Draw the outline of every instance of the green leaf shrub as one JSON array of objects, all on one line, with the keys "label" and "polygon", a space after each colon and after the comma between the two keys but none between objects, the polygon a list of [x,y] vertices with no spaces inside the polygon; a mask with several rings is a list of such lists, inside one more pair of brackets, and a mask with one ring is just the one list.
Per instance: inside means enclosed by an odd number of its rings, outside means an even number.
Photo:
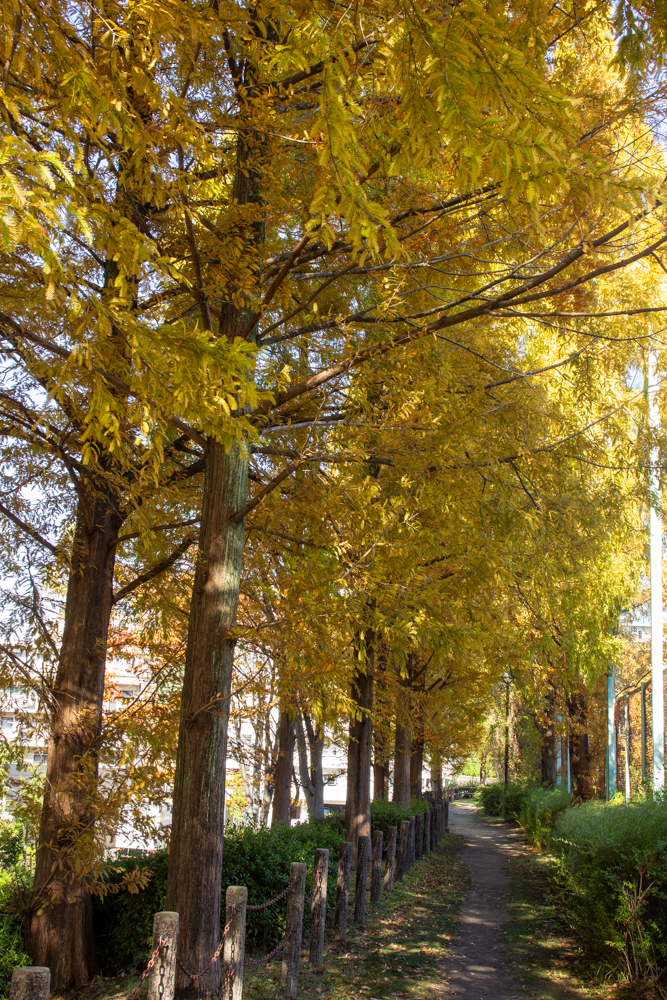
[{"label": "green leaf shrub", "polygon": [[5,867],[0,872],[0,998],[4,1000],[9,997],[9,989],[14,968],[33,964],[31,960],[24,950],[22,929],[20,919],[13,909],[11,902],[14,889],[13,873]]},{"label": "green leaf shrub", "polygon": [[527,792],[523,786],[511,783],[506,786],[501,782],[488,785],[481,786],[476,793],[475,797],[487,815],[519,820],[520,815],[524,804]]},{"label": "green leaf shrub", "polygon": [[626,976],[631,981],[652,979],[667,966],[667,804],[663,801],[640,801],[627,804],[594,801],[559,813],[556,818],[551,845],[559,860],[559,879],[569,919],[581,943],[591,958]]},{"label": "green leaf shrub", "polygon": [[519,821],[524,830],[527,840],[533,845],[545,850],[549,846],[555,821],[558,815],[564,810],[570,807],[570,796],[566,789],[560,788],[552,790],[539,787],[526,790],[523,799],[519,815]]},{"label": "green leaf shrub", "polygon": [[[225,890],[230,884],[247,886],[249,904],[262,903],[280,894],[289,880],[290,862],[298,861],[307,863],[306,896],[312,892],[315,848],[329,848],[330,864],[328,886],[328,907],[335,906],[336,874],[340,844],[344,837],[344,829],[337,814],[324,820],[298,826],[255,830],[247,827],[230,830],[225,835],[222,878],[223,893],[222,906],[223,919]],[[146,888],[138,893],[120,892],[93,899],[94,923],[99,963],[103,975],[113,975],[125,970],[141,968],[149,956],[154,912],[164,909],[168,861],[166,851],[119,858],[109,862],[108,882],[112,885],[121,881],[123,873],[138,867],[148,867],[152,877]],[[248,913],[246,942],[249,949],[269,950],[277,944],[285,932],[285,901],[281,900],[274,908]],[[303,931],[308,935],[310,915],[307,907]]]},{"label": "green leaf shrub", "polygon": [[423,814],[428,810],[430,803],[426,800],[412,799],[410,809],[406,809],[391,801],[379,800],[371,803],[371,821],[372,831],[381,830],[383,834],[383,845],[387,845],[389,834],[389,826],[395,826],[399,832],[401,822],[413,815]]}]

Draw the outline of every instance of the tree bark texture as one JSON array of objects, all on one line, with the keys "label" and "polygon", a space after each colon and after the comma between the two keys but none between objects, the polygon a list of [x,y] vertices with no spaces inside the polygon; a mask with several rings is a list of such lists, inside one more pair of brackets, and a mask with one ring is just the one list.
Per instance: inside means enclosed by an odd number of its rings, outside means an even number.
[{"label": "tree bark texture", "polygon": [[555,788],[556,782],[556,735],[554,718],[552,713],[549,713],[546,720],[546,724],[541,728],[541,782],[543,786],[550,788]]},{"label": "tree bark texture", "polygon": [[587,801],[594,796],[590,772],[590,755],[589,736],[586,730],[587,721],[585,700],[583,694],[575,694],[568,701],[568,710],[570,715],[572,727],[570,735],[570,764],[572,797],[572,801]]},{"label": "tree bark texture", "polygon": [[430,770],[432,795],[435,803],[442,798],[442,761],[438,756],[434,755],[431,762]]},{"label": "tree bark texture", "polygon": [[[244,524],[232,518],[245,505],[247,492],[247,461],[237,444],[228,451],[218,442],[210,441],[204,486],[198,556],[192,593],[174,788],[172,828],[166,900],[166,908],[180,913],[181,929],[180,957],[187,969],[198,972],[207,966],[219,942],[227,732],[234,645],[233,631],[236,620],[244,542]],[[220,992],[220,962],[195,985],[199,993]],[[191,984],[179,967],[176,995]]]},{"label": "tree bark texture", "polygon": [[324,734],[323,729],[315,730],[309,716],[304,713],[299,713],[296,718],[296,738],[297,742],[300,780],[304,791],[308,812],[310,819],[324,819],[324,781],[322,761],[324,745]]},{"label": "tree bark texture", "polygon": [[290,825],[291,792],[295,738],[295,732],[294,723],[287,710],[282,709],[279,716],[276,764],[274,778],[273,810],[271,824],[272,828],[281,824]]},{"label": "tree bark texture", "polygon": [[424,745],[424,740],[423,725],[418,726],[416,734],[412,741],[411,747],[410,766],[410,798],[421,799],[422,793],[422,780]]},{"label": "tree bark texture", "polygon": [[346,838],[356,846],[358,836],[371,837],[370,796],[370,783],[372,748],[373,671],[374,645],[374,635],[367,635],[364,640],[366,649],[365,661],[357,664],[351,686],[351,697],[357,708],[350,720],[348,755],[347,790],[345,820],[346,826]]},{"label": "tree bark texture", "polygon": [[395,732],[394,779],[392,801],[405,808],[409,808],[410,803],[411,734],[407,722],[402,718],[399,705],[397,712]]},{"label": "tree bark texture", "polygon": [[66,601],[62,642],[54,690],[51,722],[52,734],[48,752],[45,791],[41,815],[32,907],[27,928],[27,948],[35,965],[51,968],[51,987],[59,991],[86,984],[98,973],[92,923],[92,901],[84,883],[93,830],[97,815],[98,742],[101,730],[108,631],[113,599],[113,582],[116,542],[123,518],[118,512],[116,499],[101,492],[79,503]]}]

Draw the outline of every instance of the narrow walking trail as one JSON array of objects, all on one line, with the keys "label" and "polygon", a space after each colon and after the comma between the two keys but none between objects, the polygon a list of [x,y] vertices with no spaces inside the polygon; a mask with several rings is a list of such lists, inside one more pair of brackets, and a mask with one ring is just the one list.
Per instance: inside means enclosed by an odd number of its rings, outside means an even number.
[{"label": "narrow walking trail", "polygon": [[465,838],[466,846],[461,853],[460,858],[470,869],[473,883],[460,916],[460,936],[452,942],[451,953],[443,962],[445,982],[442,997],[460,1000],[511,1000],[530,995],[530,991],[511,977],[504,965],[501,926],[508,918],[507,905],[510,895],[510,879],[502,869],[504,862],[520,852],[523,839],[521,831],[484,823],[472,803],[458,802],[450,806],[450,831]]}]

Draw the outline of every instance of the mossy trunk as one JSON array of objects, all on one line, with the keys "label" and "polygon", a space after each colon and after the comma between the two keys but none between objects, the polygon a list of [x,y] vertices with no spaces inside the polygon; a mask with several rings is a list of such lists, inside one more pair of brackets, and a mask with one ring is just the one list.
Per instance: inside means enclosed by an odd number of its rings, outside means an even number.
[{"label": "mossy trunk", "polygon": [[51,968],[51,988],[60,991],[85,985],[98,973],[92,923],[92,901],[85,882],[95,855],[93,840],[97,811],[98,745],[102,720],[107,640],[113,597],[113,582],[116,542],[122,521],[115,499],[99,492],[87,505],[79,504],[65,608],[63,635],[53,696],[44,801],[42,806],[31,913],[27,925],[27,949],[35,965]]}]

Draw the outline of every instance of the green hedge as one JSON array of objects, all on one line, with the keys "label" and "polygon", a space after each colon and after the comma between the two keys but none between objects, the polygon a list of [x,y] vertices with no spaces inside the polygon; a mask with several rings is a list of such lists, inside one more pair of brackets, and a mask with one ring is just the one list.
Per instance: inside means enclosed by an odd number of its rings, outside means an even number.
[{"label": "green hedge", "polygon": [[570,807],[570,796],[566,789],[559,788],[552,790],[541,788],[533,788],[525,791],[519,815],[519,820],[529,842],[535,846],[545,850],[549,846],[555,821],[559,814]]},{"label": "green hedge", "polygon": [[502,782],[488,785],[480,786],[475,795],[476,799],[481,805],[484,811],[488,815],[518,820],[525,802],[526,790],[523,786],[511,783],[506,786]]},{"label": "green hedge", "polygon": [[559,860],[559,881],[569,920],[589,956],[636,981],[653,978],[659,970],[667,969],[667,806],[665,802],[606,803],[593,801],[560,813],[556,818],[552,844]]},{"label": "green hedge", "polygon": [[[330,875],[328,883],[328,907],[335,906],[336,874],[340,844],[345,838],[344,814],[336,812],[324,820],[308,824],[255,831],[249,828],[230,830],[225,835],[222,878],[224,911],[224,891],[228,885],[246,885],[250,904],[261,903],[278,895],[288,882],[290,862],[299,861],[308,863],[306,895],[312,891],[314,852],[319,846],[330,850]],[[154,913],[164,908],[168,860],[166,852],[137,856],[123,857],[108,863],[109,885],[118,885],[126,872],[139,868],[147,868],[151,876],[147,888],[137,893],[120,892],[94,899],[94,924],[99,962],[102,973],[108,975],[140,967],[149,955]],[[269,950],[278,943],[285,931],[285,904],[282,900],[275,909],[249,913],[247,923],[247,945],[249,949]],[[371,809],[372,827],[383,831],[386,843],[389,826],[400,826],[401,820],[428,809],[428,802],[414,800],[409,811],[391,802],[374,802]],[[306,936],[309,930],[309,914],[307,910],[304,925]]]}]

